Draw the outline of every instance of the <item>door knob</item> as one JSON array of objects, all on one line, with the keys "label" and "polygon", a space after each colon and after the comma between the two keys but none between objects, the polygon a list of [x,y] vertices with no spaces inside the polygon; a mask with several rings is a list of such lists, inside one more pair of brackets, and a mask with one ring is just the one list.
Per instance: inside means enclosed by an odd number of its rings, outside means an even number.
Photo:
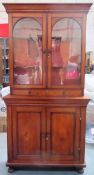
[{"label": "door knob", "polygon": [[46,141],[48,141],[49,137],[49,133],[46,133],[45,138]]},{"label": "door knob", "polygon": [[48,50],[48,58],[51,56],[52,52],[52,50]]},{"label": "door knob", "polygon": [[48,53],[48,58],[50,58],[51,54],[52,53]]},{"label": "door knob", "polygon": [[48,141],[48,136],[46,136],[46,141]]}]

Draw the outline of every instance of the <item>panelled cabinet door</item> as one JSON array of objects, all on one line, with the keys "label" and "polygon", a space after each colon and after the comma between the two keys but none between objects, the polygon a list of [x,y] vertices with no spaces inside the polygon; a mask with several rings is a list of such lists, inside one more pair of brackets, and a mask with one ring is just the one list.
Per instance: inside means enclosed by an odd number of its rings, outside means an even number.
[{"label": "panelled cabinet door", "polygon": [[79,144],[80,134],[80,109],[72,108],[64,107],[66,108],[55,107],[57,108],[52,107],[54,108],[48,108],[47,113],[47,132],[49,137],[50,134],[50,139],[48,138],[47,145],[47,149],[50,154],[50,159],[53,160],[79,160],[79,150],[80,142]]},{"label": "panelled cabinet door", "polygon": [[80,87],[81,85],[81,74],[82,54],[82,43],[81,45],[82,39],[81,33],[82,27],[82,14],[66,14],[63,13],[59,14],[49,14],[48,19],[49,26],[48,27],[48,51],[48,86],[54,88],[58,88],[65,87],[63,88]]},{"label": "panelled cabinet door", "polygon": [[40,14],[35,13],[37,14],[21,14],[16,16],[15,14],[13,17],[13,52],[11,49],[11,53],[13,58],[12,62],[13,64],[13,76],[11,76],[11,83],[14,84],[15,87],[20,87],[18,88],[25,87],[41,88],[45,87],[45,56],[46,38],[45,34],[46,32],[46,24],[45,15],[38,13]]},{"label": "panelled cabinet door", "polygon": [[44,129],[45,124],[45,120],[44,109],[41,107],[33,107],[19,106],[21,107],[16,106],[18,107],[13,107],[12,112],[14,113],[12,126],[13,128],[13,150],[14,148],[13,154],[14,154],[13,156],[16,161],[16,159],[23,160],[38,160],[40,159],[40,155],[42,155],[44,148],[44,143],[43,138],[44,140],[42,133],[45,133],[45,127]]}]

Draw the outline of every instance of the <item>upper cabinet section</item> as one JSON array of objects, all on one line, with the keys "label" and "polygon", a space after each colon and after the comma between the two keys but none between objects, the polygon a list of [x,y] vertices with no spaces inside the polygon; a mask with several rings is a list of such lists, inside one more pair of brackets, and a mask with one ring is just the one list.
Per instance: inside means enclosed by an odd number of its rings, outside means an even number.
[{"label": "upper cabinet section", "polygon": [[[10,36],[9,40],[10,54],[10,82],[12,93],[16,94],[17,91],[22,92],[20,91],[26,92],[23,90],[31,91],[35,89],[41,90],[45,97],[45,95],[53,94],[53,89],[55,89],[56,94],[60,93],[60,97],[61,96],[67,93],[69,97],[71,93],[72,97],[76,91],[78,96],[83,95],[84,83],[85,59],[85,53],[86,31],[86,15],[91,5],[92,4],[4,4],[5,8],[9,15],[9,26]],[[57,90],[60,89],[60,91]]]}]

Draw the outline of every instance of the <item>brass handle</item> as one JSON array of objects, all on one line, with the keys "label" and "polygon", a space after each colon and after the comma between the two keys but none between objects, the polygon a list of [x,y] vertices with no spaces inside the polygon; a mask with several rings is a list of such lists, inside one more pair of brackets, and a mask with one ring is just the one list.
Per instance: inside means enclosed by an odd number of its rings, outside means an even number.
[{"label": "brass handle", "polygon": [[48,50],[48,58],[51,56],[52,52],[52,50]]},{"label": "brass handle", "polygon": [[45,49],[44,51],[43,49],[43,54],[48,54],[48,56],[49,58],[52,53],[52,50],[49,50]]},{"label": "brass handle", "polygon": [[40,136],[41,138],[45,138],[46,141],[48,141],[50,134],[51,133],[41,133]]},{"label": "brass handle", "polygon": [[48,141],[48,136],[46,136],[46,141]]},{"label": "brass handle", "polygon": [[48,54],[48,58],[50,58],[51,54],[49,52]]},{"label": "brass handle", "polygon": [[46,142],[47,141],[49,140],[49,136],[52,135],[50,133],[46,133],[45,138]]}]

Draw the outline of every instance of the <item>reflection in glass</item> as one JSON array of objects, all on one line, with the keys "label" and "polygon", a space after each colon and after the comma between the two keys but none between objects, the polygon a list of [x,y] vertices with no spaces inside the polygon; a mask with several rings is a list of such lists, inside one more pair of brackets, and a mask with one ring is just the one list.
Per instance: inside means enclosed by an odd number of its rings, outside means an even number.
[{"label": "reflection in glass", "polygon": [[42,39],[41,41],[42,35],[42,31],[41,26],[39,22],[33,18],[24,18],[20,20],[19,20],[14,27],[13,35],[14,49],[14,83],[17,84],[31,84],[33,85],[38,84],[42,84]]},{"label": "reflection in glass", "polygon": [[63,18],[54,24],[52,32],[52,84],[57,85],[69,84],[76,83],[76,84],[79,83],[80,79],[80,75],[81,57],[81,29],[79,23],[74,20],[70,18]]}]

